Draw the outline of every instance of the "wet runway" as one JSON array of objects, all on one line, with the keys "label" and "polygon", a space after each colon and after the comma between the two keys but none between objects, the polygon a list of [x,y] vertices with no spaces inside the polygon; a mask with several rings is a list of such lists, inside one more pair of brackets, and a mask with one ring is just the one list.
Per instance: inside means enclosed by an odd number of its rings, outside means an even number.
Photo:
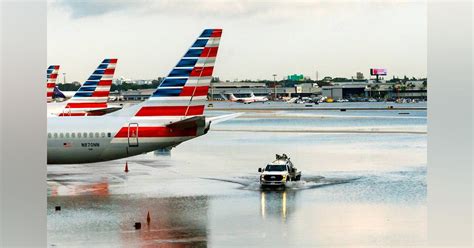
[{"label": "wet runway", "polygon": [[[426,244],[426,111],[417,110],[402,116],[390,111],[322,112],[273,111],[262,113],[247,113],[239,118],[214,126],[208,134],[184,143],[169,152],[156,152],[118,161],[81,165],[48,165],[48,242],[50,246],[63,247],[85,246],[96,247],[167,247],[284,246],[288,247],[303,246],[413,246]],[[302,181],[293,183],[283,190],[260,190],[257,169],[274,159],[274,153],[287,153],[298,169],[302,170]],[[398,130],[398,133],[364,133],[359,130]],[[341,128],[352,131],[348,133],[330,132]],[[143,227],[136,231],[133,224],[140,221]],[[329,132],[298,132],[298,130],[321,130]],[[123,172],[126,160],[130,169],[128,173]],[[209,111],[212,116],[226,111]],[[149,225],[146,218],[149,211],[151,219]],[[61,211],[55,211],[54,206],[61,206]],[[293,130],[293,132],[279,132],[279,130]]]}]

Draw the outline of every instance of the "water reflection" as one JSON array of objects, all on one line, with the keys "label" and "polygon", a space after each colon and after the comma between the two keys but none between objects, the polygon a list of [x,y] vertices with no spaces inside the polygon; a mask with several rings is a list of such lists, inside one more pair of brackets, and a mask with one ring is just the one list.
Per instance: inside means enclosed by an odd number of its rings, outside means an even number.
[{"label": "water reflection", "polygon": [[158,149],[152,152],[156,156],[171,156],[171,153],[172,147],[168,147],[170,148],[166,148]]},{"label": "water reflection", "polygon": [[[121,235],[122,243],[125,247],[133,247],[138,245],[142,247],[207,247],[207,219],[208,197],[189,197],[175,198],[153,199],[139,199],[128,206],[132,212],[135,208],[139,213],[134,216],[135,221],[142,221],[142,230],[133,231],[133,221],[130,217],[130,212],[124,212],[122,217],[125,221],[122,222],[121,229],[123,230]],[[146,218],[148,210],[150,213],[150,223],[147,224]]]},{"label": "water reflection", "polygon": [[48,189],[48,195],[53,196],[62,196],[60,195],[68,196],[66,195],[73,196],[81,195],[102,196],[109,196],[109,183],[106,179],[102,179],[104,180],[95,183],[75,184],[57,184],[51,185]]},{"label": "water reflection", "polygon": [[297,192],[292,190],[287,190],[282,190],[274,191],[266,190],[262,190],[260,194],[260,199],[261,215],[262,219],[271,218],[280,218],[285,222],[287,218],[287,215],[293,211],[295,204],[295,200]]},{"label": "water reflection", "polygon": [[[48,245],[63,246],[73,246],[77,245],[93,247],[99,244],[112,247],[207,247],[208,231],[208,197],[203,196],[195,197],[161,198],[133,197],[113,195],[106,196],[79,195],[75,196],[48,196]],[[133,225],[137,222],[141,222],[141,229],[136,231]],[[62,206],[61,212],[54,212],[54,206]],[[147,223],[147,212],[150,212],[150,223]]]}]

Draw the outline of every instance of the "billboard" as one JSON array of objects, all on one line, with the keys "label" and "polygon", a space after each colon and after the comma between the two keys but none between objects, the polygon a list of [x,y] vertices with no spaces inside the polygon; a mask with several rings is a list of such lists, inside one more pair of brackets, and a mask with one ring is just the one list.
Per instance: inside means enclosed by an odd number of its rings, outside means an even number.
[{"label": "billboard", "polygon": [[304,80],[304,76],[301,74],[297,75],[299,74],[292,74],[294,75],[290,75],[286,78],[288,78],[288,80],[293,81],[300,81]]},{"label": "billboard", "polygon": [[379,69],[372,68],[370,69],[370,73],[371,75],[375,75],[386,76],[387,74],[387,69],[383,68],[385,69]]}]

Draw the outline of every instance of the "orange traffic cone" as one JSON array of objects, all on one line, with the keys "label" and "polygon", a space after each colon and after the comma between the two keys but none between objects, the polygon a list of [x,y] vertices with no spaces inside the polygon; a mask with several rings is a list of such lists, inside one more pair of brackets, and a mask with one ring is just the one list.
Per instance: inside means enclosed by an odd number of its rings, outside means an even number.
[{"label": "orange traffic cone", "polygon": [[128,165],[128,161],[126,161],[125,169],[124,172],[127,173],[129,172]]},{"label": "orange traffic cone", "polygon": [[149,225],[151,221],[150,214],[150,213],[148,210],[147,217],[147,224]]}]

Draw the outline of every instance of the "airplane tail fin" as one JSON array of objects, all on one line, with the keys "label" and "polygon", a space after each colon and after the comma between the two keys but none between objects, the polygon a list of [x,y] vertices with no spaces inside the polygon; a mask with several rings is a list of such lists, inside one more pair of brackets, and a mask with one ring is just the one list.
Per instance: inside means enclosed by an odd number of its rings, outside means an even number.
[{"label": "airplane tail fin", "polygon": [[130,115],[141,118],[158,118],[168,117],[173,119],[177,119],[203,115],[205,105],[219,45],[222,29],[205,29],[167,76],[147,100],[130,108],[115,112],[116,114],[125,115]]},{"label": "airplane tail fin", "polygon": [[59,89],[56,85],[53,90],[53,98],[59,98],[66,99],[66,97],[62,91],[60,90]]},{"label": "airplane tail fin", "polygon": [[237,99],[233,93],[230,93],[229,95],[229,99],[230,101],[234,101],[237,100]]},{"label": "airplane tail fin", "polygon": [[50,65],[47,69],[47,102],[49,102],[53,101],[54,88],[56,87],[56,83],[60,66],[58,65]]},{"label": "airplane tail fin", "polygon": [[116,64],[118,60],[114,58],[105,59],[101,62],[97,68],[83,84],[69,101],[66,107],[71,110],[71,112],[95,109],[107,108],[107,103],[110,92],[111,85],[115,70]]}]

